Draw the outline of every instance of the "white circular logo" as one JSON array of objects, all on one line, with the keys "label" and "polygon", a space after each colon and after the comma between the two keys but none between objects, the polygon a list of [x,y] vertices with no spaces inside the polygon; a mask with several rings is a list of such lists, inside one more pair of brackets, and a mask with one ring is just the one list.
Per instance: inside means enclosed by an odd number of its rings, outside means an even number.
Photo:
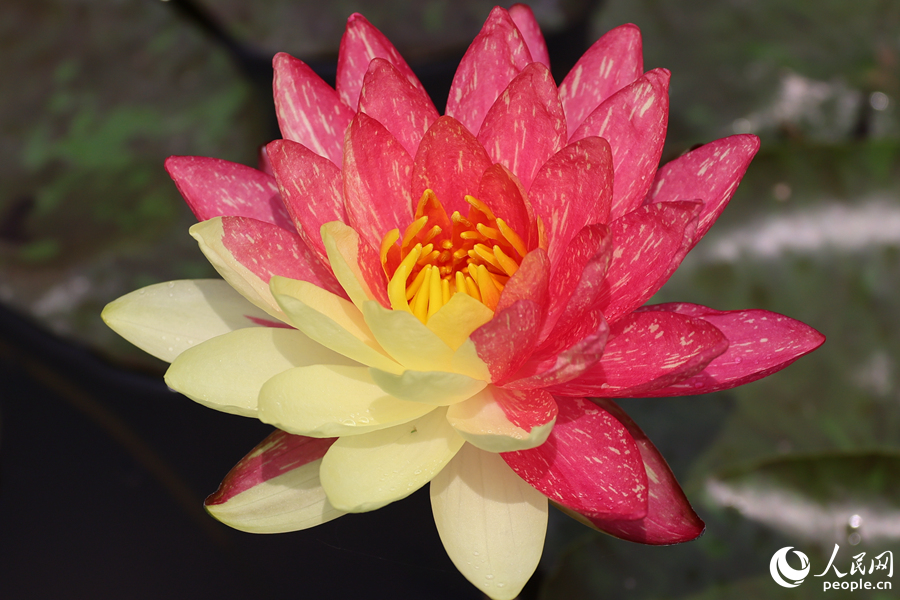
[{"label": "white circular logo", "polygon": [[799,586],[808,574],[810,569],[808,557],[804,553],[794,550],[801,563],[801,568],[798,570],[793,569],[787,562],[787,554],[794,547],[784,547],[776,552],[773,556],[770,562],[770,573],[774,581],[781,586],[787,588],[793,588]]}]

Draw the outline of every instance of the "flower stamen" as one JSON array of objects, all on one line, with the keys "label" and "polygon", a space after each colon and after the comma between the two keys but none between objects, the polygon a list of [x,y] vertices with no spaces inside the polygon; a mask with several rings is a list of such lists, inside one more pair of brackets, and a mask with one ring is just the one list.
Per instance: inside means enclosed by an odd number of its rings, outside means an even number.
[{"label": "flower stamen", "polygon": [[449,217],[432,190],[425,190],[418,204],[414,219],[401,234],[399,228],[386,232],[381,244],[380,257],[383,268],[389,279],[388,294],[393,310],[407,310],[425,323],[458,293],[469,295],[494,310],[507,281],[518,269],[522,259],[527,253],[527,247],[520,237],[482,201],[471,196],[464,197],[470,208],[467,218],[455,212]]}]

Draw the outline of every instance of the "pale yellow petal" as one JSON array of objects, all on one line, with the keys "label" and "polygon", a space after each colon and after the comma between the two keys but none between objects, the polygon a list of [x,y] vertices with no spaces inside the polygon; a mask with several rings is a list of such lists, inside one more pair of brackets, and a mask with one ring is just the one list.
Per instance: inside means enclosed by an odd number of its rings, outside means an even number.
[{"label": "pale yellow petal", "polygon": [[271,378],[263,385],[259,395],[259,419],[287,432],[314,437],[333,437],[362,434],[414,420],[430,412],[434,407],[398,399],[390,396],[375,384],[367,367],[359,366],[312,365],[287,370]]},{"label": "pale yellow petal", "polygon": [[237,329],[261,326],[252,319],[271,321],[271,316],[250,303],[223,280],[211,279],[207,280],[182,280],[152,285],[130,293],[108,304],[100,315],[110,328],[127,340],[150,354],[170,363],[183,351],[209,339]]},{"label": "pale yellow petal", "polygon": [[221,504],[206,505],[207,511],[218,520],[236,529],[251,533],[278,533],[302,530],[324,523],[345,514],[331,506],[319,481],[319,469],[322,461],[319,459],[254,486]]},{"label": "pale yellow petal", "polygon": [[452,458],[463,444],[463,440],[446,421],[444,408],[438,408],[423,417],[409,423],[357,436],[339,438],[324,456],[320,472],[320,479],[333,506],[348,512],[363,512],[373,510],[410,495],[432,479]]},{"label": "pale yellow petal", "polygon": [[448,422],[469,442],[480,449],[490,452],[506,452],[530,449],[543,444],[551,432],[556,419],[555,406],[549,406],[554,400],[549,396],[548,411],[552,410],[552,415],[542,414],[536,418],[532,415],[527,415],[533,424],[530,429],[514,424],[500,405],[502,400],[498,395],[526,395],[536,393],[530,390],[518,391],[489,386],[478,394],[462,402],[449,407],[447,415]]},{"label": "pale yellow petal", "polygon": [[364,303],[375,298],[359,268],[358,254],[359,236],[357,232],[347,225],[338,221],[323,224],[321,228],[321,233],[330,264],[337,279],[355,305],[361,310]]},{"label": "pale yellow petal", "polygon": [[275,276],[270,280],[270,288],[277,302],[287,316],[290,323],[321,344],[358,362],[390,372],[399,373],[404,369],[386,353],[377,342],[359,310],[354,304],[311,283]]},{"label": "pale yellow petal", "polygon": [[318,344],[299,331],[293,329],[258,327],[237,330],[214,338],[185,351],[176,358],[166,373],[165,379],[168,386],[203,405],[225,412],[247,416],[256,416],[258,394],[263,384],[271,377],[293,367],[325,363],[360,366],[355,362]]},{"label": "pale yellow petal", "polygon": [[432,331],[453,350],[459,348],[468,338],[471,333],[492,319],[494,314],[487,306],[469,295],[457,293],[428,320],[427,327]]},{"label": "pale yellow petal", "polygon": [[221,242],[224,233],[221,216],[194,224],[188,231],[197,241],[201,250],[215,269],[231,286],[252,303],[278,320],[287,320],[272,296],[267,283],[236,260],[232,254]]},{"label": "pale yellow petal", "polygon": [[408,370],[398,375],[371,368],[372,378],[377,385],[387,393],[397,398],[417,403],[422,403],[434,406],[447,406],[466,400],[479,392],[488,384],[484,381],[477,380],[462,374],[439,371],[416,371]]},{"label": "pale yellow petal", "polygon": [[498,454],[484,452],[467,443],[448,465],[433,479],[430,490],[435,523],[447,553],[460,572],[473,584],[493,600],[511,600],[517,596],[534,572],[541,557],[547,527],[548,499],[517,476]]}]

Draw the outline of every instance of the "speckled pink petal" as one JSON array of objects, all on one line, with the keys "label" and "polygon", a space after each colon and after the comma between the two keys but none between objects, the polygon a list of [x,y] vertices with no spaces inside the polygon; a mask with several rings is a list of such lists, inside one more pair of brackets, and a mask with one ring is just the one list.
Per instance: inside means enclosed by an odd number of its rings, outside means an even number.
[{"label": "speckled pink petal", "polygon": [[648,501],[647,489],[648,481],[636,442],[623,424],[608,412],[595,404],[581,398],[561,398],[557,400],[559,411],[553,430],[545,443],[537,448],[500,454],[509,466],[521,477],[551,500],[566,508],[592,518],[642,519],[647,513]]},{"label": "speckled pink petal", "polygon": [[223,217],[222,222],[222,234],[221,243],[236,261],[265,283],[268,283],[272,276],[277,275],[293,279],[307,281],[338,295],[345,296],[343,289],[329,269],[320,263],[313,252],[293,229],[289,231],[268,223],[245,217]]},{"label": "speckled pink petal", "polygon": [[279,53],[273,58],[274,76],[273,86],[276,112],[283,138],[303,144],[316,153],[329,159],[337,165],[341,165],[345,130],[353,115],[353,111],[341,101],[336,92],[308,67],[305,63],[284,53]]},{"label": "speckled pink petal", "polygon": [[413,201],[409,193],[408,184],[413,163],[411,157],[393,135],[377,121],[362,113],[358,113],[348,128],[343,168],[344,184],[344,199],[349,223],[372,248],[379,249],[382,239],[387,232],[396,228],[405,229],[413,219]]},{"label": "speckled pink petal", "polygon": [[825,337],[813,328],[803,323],[782,315],[763,310],[719,311],[698,305],[685,303],[671,303],[644,307],[638,310],[649,312],[669,311],[705,321],[719,329],[729,340],[728,350],[714,360],[700,373],[674,384],[640,395],[647,396],[672,396],[707,393],[731,388],[760,379],[780,370],[824,343]]},{"label": "speckled pink petal", "polygon": [[611,258],[612,246],[612,238],[608,226],[600,224],[593,224],[585,227],[573,238],[552,275],[550,287],[550,301],[541,336],[541,351],[557,352],[568,346],[578,338],[567,333],[596,302],[599,296]]},{"label": "speckled pink petal", "polygon": [[698,227],[693,237],[692,247],[702,238],[721,213],[733,195],[749,165],[759,148],[759,137],[745,134],[731,136],[708,143],[666,164],[657,173],[647,202],[654,203],[700,199],[704,204],[700,215]]},{"label": "speckled pink petal", "polygon": [[364,77],[372,60],[376,58],[384,59],[394,66],[411,85],[425,93],[424,88],[406,62],[390,41],[362,15],[355,13],[349,17],[345,31],[341,41],[337,66],[336,89],[342,101],[353,109],[357,109]]},{"label": "speckled pink petal", "polygon": [[204,505],[209,506],[223,504],[237,495],[274,478],[288,471],[321,459],[336,438],[313,438],[290,434],[276,429],[230,470],[215,493],[206,498]]},{"label": "speckled pink petal", "polygon": [[500,312],[520,300],[529,300],[535,302],[542,310],[542,319],[549,300],[549,283],[550,275],[549,260],[546,253],[543,249],[537,248],[526,255],[515,274],[507,282],[501,294],[495,311]]},{"label": "speckled pink petal", "polygon": [[531,300],[519,300],[507,308],[496,313],[493,319],[472,333],[470,337],[476,348],[477,353],[487,366],[493,382],[499,384],[518,369],[528,357],[535,346],[540,329],[542,310],[541,306]]},{"label": "speckled pink petal", "polygon": [[588,136],[600,136],[608,141],[612,151],[615,178],[610,220],[626,214],[641,204],[650,188],[661,157],[667,127],[669,103],[668,98],[668,88],[670,73],[664,69],[655,69],[619,91],[603,102],[587,118],[571,138],[575,140]]},{"label": "speckled pink petal", "polygon": [[643,518],[635,520],[608,520],[582,515],[596,528],[618,538],[645,544],[658,545],[673,544],[693,540],[703,533],[705,525],[693,510],[669,467],[660,453],[635,423],[611,400],[599,399],[594,401],[619,420],[635,440],[647,473],[649,491],[647,513]]},{"label": "speckled pink petal", "polygon": [[494,164],[485,171],[479,184],[478,193],[474,195],[486,204],[496,216],[502,218],[522,239],[528,250],[538,247],[538,232],[533,210],[524,189],[516,176],[502,165]]},{"label": "speckled pink petal", "polygon": [[609,329],[601,311],[595,309],[585,313],[567,332],[567,336],[559,339],[558,348],[543,346],[533,353],[521,368],[503,385],[513,389],[525,389],[544,388],[552,390],[556,386],[577,378],[597,364],[603,356],[608,337]]},{"label": "speckled pink petal", "polygon": [[302,145],[288,140],[276,140],[267,145],[267,152],[286,207],[301,237],[307,246],[314,251],[324,266],[329,264],[320,231],[323,224],[332,221],[346,222],[347,218],[343,202],[341,170],[326,158],[319,156]]},{"label": "speckled pink petal", "polygon": [[559,88],[560,95],[567,117],[568,131],[575,132],[586,117],[604,100],[622,88],[638,79],[643,74],[642,45],[640,31],[634,24],[626,24],[609,31],[590,47],[566,76]]},{"label": "speckled pink petal", "polygon": [[271,165],[266,148],[266,145],[261,145],[258,150],[258,170],[259,170],[273,177],[274,177],[274,172]]},{"label": "speckled pink petal", "polygon": [[491,165],[491,161],[481,144],[477,140],[464,126],[452,117],[444,116],[436,120],[426,133],[419,146],[410,181],[411,195],[417,201],[426,189],[432,189],[448,214],[459,211],[462,216],[468,215],[469,205],[464,201],[465,194],[474,195],[478,191],[480,182],[484,173]]},{"label": "speckled pink petal", "polygon": [[518,73],[533,61],[525,40],[506,9],[495,7],[465,54],[456,72],[450,90],[445,114],[456,118],[472,133],[478,132],[488,111],[498,97]]},{"label": "speckled pink petal", "polygon": [[415,156],[420,142],[426,131],[439,116],[430,98],[421,88],[415,86],[385,59],[376,58],[370,64],[365,76],[359,102],[359,110],[377,120],[392,133],[411,156]]},{"label": "speckled pink petal", "polygon": [[610,336],[600,361],[580,377],[562,385],[550,388],[551,393],[571,396],[634,397],[672,384],[698,373],[715,358],[727,350],[729,341],[719,330],[705,321],[670,312],[633,312],[611,325]]},{"label": "speckled pink petal", "polygon": [[294,228],[282,202],[275,180],[261,171],[240,164],[213,158],[186,156],[170,156],[165,163],[165,168],[174,181],[179,191],[199,221],[203,221],[218,216],[244,216],[267,222],[289,230]]},{"label": "speckled pink petal", "polygon": [[536,214],[542,218],[549,244],[548,253],[554,269],[560,262],[571,240],[587,225],[606,222],[612,198],[613,186],[612,156],[608,143],[603,138],[589,137],[570,144],[558,152],[541,167],[528,193]]},{"label": "speckled pink petal", "polygon": [[550,64],[549,56],[545,40],[541,31],[540,26],[536,19],[530,7],[524,4],[515,4],[507,10],[510,16],[524,38],[531,55],[534,62],[542,63],[549,68]]},{"label": "speckled pink petal", "polygon": [[659,290],[677,268],[689,250],[701,206],[699,202],[669,202],[643,206],[611,223],[610,227],[613,238],[613,253],[599,304],[611,324],[644,303]]},{"label": "speckled pink petal", "polygon": [[566,123],[556,86],[548,68],[540,63],[532,63],[511,81],[509,85],[500,95],[487,113],[477,137],[494,163],[500,163],[516,175],[526,189],[530,188],[532,182],[539,168],[566,144]]}]

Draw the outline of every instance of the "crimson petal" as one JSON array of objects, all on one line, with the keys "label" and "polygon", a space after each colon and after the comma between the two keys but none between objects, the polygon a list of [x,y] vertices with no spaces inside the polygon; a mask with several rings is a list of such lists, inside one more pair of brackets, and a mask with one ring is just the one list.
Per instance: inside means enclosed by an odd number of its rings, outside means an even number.
[{"label": "crimson petal", "polygon": [[308,247],[313,250],[324,265],[329,265],[320,231],[322,224],[333,221],[347,222],[343,201],[341,171],[335,164],[298,143],[287,140],[276,140],[267,145],[266,152],[272,165],[284,203],[301,237]]},{"label": "crimson petal", "polygon": [[604,100],[622,88],[638,79],[643,74],[642,45],[640,30],[634,24],[626,24],[609,31],[592,45],[578,61],[565,78],[559,88],[559,93],[566,113],[568,132],[575,132],[587,116]]},{"label": "crimson petal", "polygon": [[549,388],[551,393],[572,396],[634,397],[685,379],[697,373],[728,348],[728,340],[717,328],[705,321],[670,312],[633,312],[611,325],[609,340],[598,363],[579,377],[561,385]]},{"label": "crimson petal", "polygon": [[413,220],[413,205],[409,192],[408,184],[413,160],[396,139],[381,123],[363,113],[358,113],[349,126],[346,138],[343,169],[344,181],[344,198],[348,222],[373,249],[380,249],[383,236],[389,231],[396,228],[404,229]]},{"label": "crimson petal", "polygon": [[495,7],[465,54],[455,74],[449,94],[445,114],[456,118],[472,133],[478,132],[490,107],[518,73],[534,60],[522,34],[505,9]]},{"label": "crimson petal", "polygon": [[238,216],[249,217],[270,223],[286,229],[294,229],[280,197],[278,188],[273,177],[259,170],[236,163],[214,158],[187,156],[170,156],[165,163],[165,167],[180,192],[199,221],[203,221],[219,216]]},{"label": "crimson petal", "polygon": [[636,442],[625,426],[606,410],[583,398],[558,398],[557,403],[559,412],[553,430],[545,443],[537,448],[500,454],[509,466],[523,479],[553,501],[564,507],[592,518],[642,519],[647,513],[648,503],[647,491],[648,479]]},{"label": "crimson petal", "polygon": [[626,214],[641,204],[650,188],[661,157],[667,128],[669,104],[668,91],[670,72],[664,69],[655,69],[619,91],[599,105],[585,120],[571,139],[576,140],[589,136],[602,137],[609,142],[612,152],[615,176],[613,197],[610,218],[614,219]]},{"label": "crimson petal", "polygon": [[649,496],[646,516],[638,520],[605,519],[581,515],[592,526],[620,539],[652,545],[674,544],[693,540],[704,532],[704,523],[693,510],[664,458],[638,426],[611,400],[599,399],[594,401],[608,411],[625,427],[635,440],[648,476]]},{"label": "crimson petal", "polygon": [[410,84],[424,92],[424,88],[406,62],[390,41],[362,15],[355,13],[349,17],[340,45],[336,79],[336,89],[342,101],[353,110],[357,109],[365,75],[372,60],[376,58],[384,59],[394,66]]},{"label": "crimson petal", "polygon": [[538,247],[538,232],[533,210],[521,182],[507,168],[500,164],[494,164],[485,171],[479,184],[477,198],[484,202],[496,216],[502,218],[512,230],[521,236],[528,251]]},{"label": "crimson petal", "polygon": [[539,25],[530,7],[523,4],[515,4],[508,9],[509,15],[522,35],[525,41],[534,62],[542,63],[549,68],[550,64],[547,46]]},{"label": "crimson petal", "polygon": [[465,195],[475,193],[485,172],[491,165],[491,161],[481,144],[461,123],[452,117],[444,116],[436,120],[426,133],[419,146],[414,162],[410,185],[412,197],[418,200],[426,189],[431,189],[445,208],[448,215],[458,210],[465,217],[468,213],[469,206],[464,199]]},{"label": "crimson petal", "polygon": [[701,204],[697,202],[669,202],[642,206],[609,224],[613,238],[613,254],[599,302],[607,319],[611,324],[644,303],[659,290],[677,268],[690,248]]},{"label": "crimson petal", "polygon": [[337,164],[341,165],[345,130],[353,115],[353,111],[341,101],[336,92],[317,75],[303,62],[285,53],[279,53],[273,58],[274,76],[273,84],[276,113],[283,138],[300,143]]},{"label": "crimson petal", "polygon": [[672,303],[643,307],[638,310],[650,312],[669,311],[705,321],[719,329],[729,340],[729,350],[708,364],[705,369],[692,377],[671,385],[640,395],[645,396],[671,396],[707,393],[731,388],[760,379],[780,370],[824,343],[825,337],[813,328],[803,323],[776,313],[760,310],[719,311],[699,305],[684,303]]},{"label": "crimson petal", "polygon": [[486,115],[477,137],[487,151],[493,162],[502,164],[517,176],[525,188],[529,188],[539,168],[566,144],[566,128],[565,117],[558,95],[557,88],[548,68],[540,63],[532,63],[518,74],[496,100]]},{"label": "crimson petal", "polygon": [[666,164],[657,172],[647,203],[656,203],[700,199],[704,202],[697,229],[692,238],[691,248],[703,237],[724,209],[736,190],[753,157],[759,149],[759,138],[753,135],[742,134],[723,138],[704,145]]},{"label": "crimson petal", "polygon": [[551,157],[540,169],[527,193],[535,211],[543,221],[549,242],[548,254],[555,270],[572,239],[587,225],[606,222],[612,198],[613,182],[612,156],[608,143],[603,138],[589,137],[570,144]]},{"label": "crimson petal", "polygon": [[439,116],[429,96],[420,88],[413,85],[390,62],[377,57],[370,64],[365,76],[359,100],[359,110],[376,119],[390,131],[411,156],[415,156],[420,142],[426,131]]},{"label": "crimson petal", "polygon": [[543,310],[541,306],[530,300],[523,299],[517,301],[507,308],[497,312],[490,321],[473,332],[470,337],[475,346],[478,355],[488,367],[492,382],[499,385],[509,375],[515,372],[529,356],[529,349],[535,346],[540,330],[540,323]]}]

